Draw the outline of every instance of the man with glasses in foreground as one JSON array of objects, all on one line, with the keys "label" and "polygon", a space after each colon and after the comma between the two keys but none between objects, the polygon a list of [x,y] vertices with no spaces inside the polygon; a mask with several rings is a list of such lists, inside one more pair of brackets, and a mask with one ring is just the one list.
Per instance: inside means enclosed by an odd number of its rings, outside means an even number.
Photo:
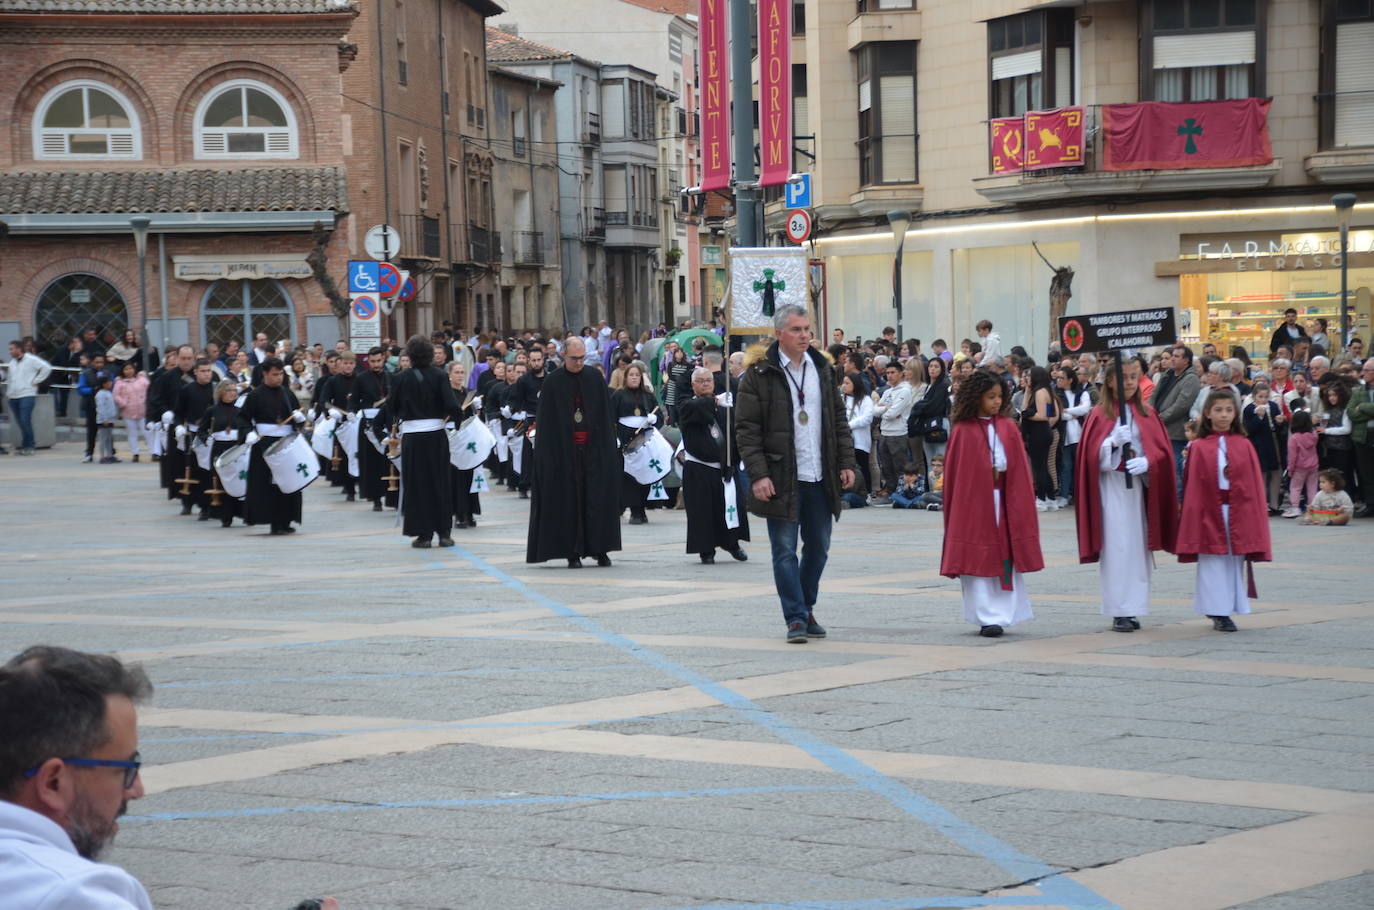
[{"label": "man with glasses in foreground", "polygon": [[151,696],[152,686],[140,667],[126,667],[113,657],[83,653],[57,647],[34,646],[0,667],[0,894],[6,907],[99,908],[103,910],[152,909],[148,894],[135,878],[118,867],[95,862],[113,839],[129,801],[143,797],[135,705]]}]

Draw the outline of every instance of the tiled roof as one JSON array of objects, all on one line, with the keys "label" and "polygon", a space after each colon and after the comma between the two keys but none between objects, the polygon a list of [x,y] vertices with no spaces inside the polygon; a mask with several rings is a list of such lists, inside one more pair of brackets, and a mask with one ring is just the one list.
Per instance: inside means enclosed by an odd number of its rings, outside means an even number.
[{"label": "tiled roof", "polygon": [[216,170],[206,169],[161,171],[145,170],[66,172],[0,172],[0,213],[33,214],[155,213],[174,212],[348,211],[343,167],[293,166]]},{"label": "tiled roof", "polygon": [[0,12],[50,13],[149,14],[288,14],[339,13],[358,9],[355,0],[0,0]]},{"label": "tiled roof", "polygon": [[562,60],[575,56],[570,52],[556,49],[526,40],[499,29],[488,28],[486,32],[487,54],[488,62],[522,62],[544,60]]}]

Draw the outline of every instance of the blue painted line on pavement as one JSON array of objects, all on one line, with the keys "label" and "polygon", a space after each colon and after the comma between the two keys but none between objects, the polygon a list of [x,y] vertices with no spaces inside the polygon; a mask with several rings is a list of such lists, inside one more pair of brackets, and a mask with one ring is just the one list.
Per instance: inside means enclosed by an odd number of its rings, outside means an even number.
[{"label": "blue painted line on pavement", "polygon": [[522,581],[492,565],[464,547],[455,547],[451,552],[482,572],[610,645],[653,668],[689,684],[815,758],[828,767],[943,834],[948,839],[1003,869],[1018,881],[1038,884],[1042,889],[1053,888],[1058,901],[1084,907],[1111,908],[1116,906],[1087,888],[1062,876],[1061,870],[1026,855],[1008,843],[958,817],[954,813],[830,743],[772,713],[736,691],[653,650],[607,628],[576,609],[530,588]]},{"label": "blue painted line on pavement", "polygon": [[694,789],[613,793],[508,797],[420,801],[382,801],[370,803],[334,804],[156,813],[124,816],[120,823],[174,820],[217,819],[282,815],[298,813],[328,813],[418,808],[482,807],[563,804],[692,798],[710,796],[747,795],[793,792],[841,792],[856,789],[852,787],[782,786]]},{"label": "blue painted line on pavement", "polygon": [[633,669],[637,666],[621,664],[581,667],[533,667],[422,672],[332,675],[203,681],[171,682],[161,682],[156,685],[158,690],[181,688],[196,688],[291,683],[380,680],[401,678],[472,677],[569,672],[598,672]]}]

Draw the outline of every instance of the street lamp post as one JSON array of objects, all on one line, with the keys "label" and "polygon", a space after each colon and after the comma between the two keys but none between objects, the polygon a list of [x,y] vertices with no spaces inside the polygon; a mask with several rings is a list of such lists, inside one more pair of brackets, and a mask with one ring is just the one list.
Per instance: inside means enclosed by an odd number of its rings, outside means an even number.
[{"label": "street lamp post", "polygon": [[[149,217],[140,215],[130,218],[130,224],[133,231],[139,263],[139,325],[138,336],[140,340],[140,346],[144,348],[145,366],[151,363],[147,347],[149,343],[147,332],[146,305],[146,251],[148,234],[151,222]],[[164,335],[167,330],[164,324]],[[163,349],[167,346],[164,340]]]},{"label": "street lamp post", "polygon": [[1339,246],[1341,254],[1340,267],[1340,338],[1341,352],[1350,341],[1348,294],[1348,237],[1353,207],[1358,199],[1352,193],[1343,193],[1331,196],[1331,201],[1335,209],[1339,233]]},{"label": "street lamp post", "polygon": [[893,273],[893,304],[896,315],[897,340],[899,345],[904,341],[903,324],[902,275],[903,247],[906,233],[912,220],[910,213],[904,210],[892,210],[887,213],[887,218],[892,228],[895,247]]}]

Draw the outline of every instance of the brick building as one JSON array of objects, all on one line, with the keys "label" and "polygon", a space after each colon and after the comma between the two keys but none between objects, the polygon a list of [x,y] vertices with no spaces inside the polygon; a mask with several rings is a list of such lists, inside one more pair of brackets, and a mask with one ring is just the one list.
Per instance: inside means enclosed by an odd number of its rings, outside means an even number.
[{"label": "brick building", "polygon": [[[0,336],[34,335],[46,347],[89,325],[107,336],[148,325],[151,343],[250,340],[253,334],[330,343],[339,335],[338,318],[305,258],[315,249],[317,223],[332,277],[342,279],[347,251],[346,232],[337,230],[349,213],[341,129],[341,75],[354,55],[345,38],[358,12],[352,4],[333,0],[0,0],[0,101],[7,125],[0,138]],[[131,220],[148,218],[146,312],[140,298],[140,273]]]}]

